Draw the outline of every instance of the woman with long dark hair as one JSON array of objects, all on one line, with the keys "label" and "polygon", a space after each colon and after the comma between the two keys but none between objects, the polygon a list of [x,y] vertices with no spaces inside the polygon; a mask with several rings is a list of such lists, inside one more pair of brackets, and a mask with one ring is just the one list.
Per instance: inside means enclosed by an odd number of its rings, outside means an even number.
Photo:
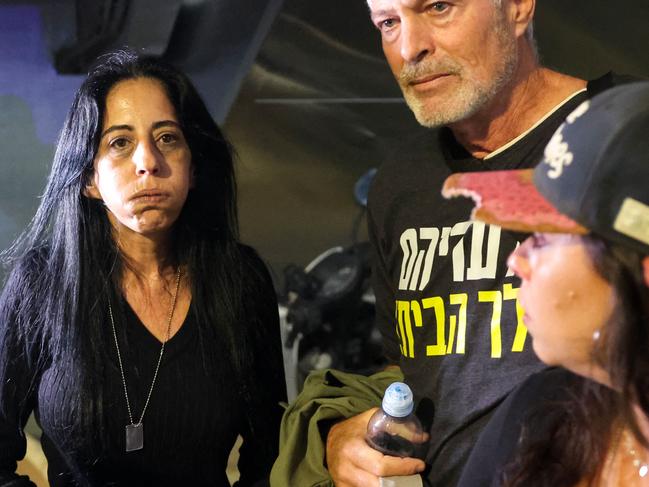
[{"label": "woman with long dark hair", "polygon": [[50,176],[35,218],[8,254],[11,270],[0,300],[0,485],[34,485],[14,473],[16,462],[25,454],[24,424],[32,410],[43,430],[42,444],[47,460],[50,485],[229,485],[225,473],[227,458],[238,434],[244,438],[239,457],[240,486],[264,482],[276,455],[281,408],[278,402],[286,400],[276,300],[270,277],[255,251],[239,243],[232,151],[186,76],[162,62],[121,50],[101,58],[77,92],[58,142]]},{"label": "woman with long dark hair", "polygon": [[590,486],[649,486],[649,136],[649,82],[616,87],[583,104],[567,118],[546,147],[544,159],[535,170],[456,174],[446,181],[445,195],[471,195],[477,202],[474,218],[518,232],[535,232],[510,255],[509,266],[522,280],[518,293],[522,317],[532,337],[534,351],[546,364],[557,367],[535,375],[513,391],[492,417],[475,447],[461,479],[459,486],[546,486],[557,487]]}]

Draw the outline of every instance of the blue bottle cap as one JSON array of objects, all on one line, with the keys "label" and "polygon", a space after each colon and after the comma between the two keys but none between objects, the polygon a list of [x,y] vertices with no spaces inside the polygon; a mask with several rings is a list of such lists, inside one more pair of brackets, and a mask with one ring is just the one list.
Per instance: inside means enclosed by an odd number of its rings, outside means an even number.
[{"label": "blue bottle cap", "polygon": [[413,395],[409,386],[401,382],[394,382],[386,389],[382,403],[382,408],[388,415],[399,418],[407,416],[413,411],[414,406]]}]

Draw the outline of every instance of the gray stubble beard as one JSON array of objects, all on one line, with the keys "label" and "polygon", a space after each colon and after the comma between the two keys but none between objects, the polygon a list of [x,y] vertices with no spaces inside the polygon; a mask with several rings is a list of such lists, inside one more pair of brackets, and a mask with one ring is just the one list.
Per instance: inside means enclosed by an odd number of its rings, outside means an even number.
[{"label": "gray stubble beard", "polygon": [[[466,73],[464,67],[452,58],[447,57],[439,59],[426,59],[415,65],[405,65],[400,74],[398,80],[406,102],[421,125],[428,128],[436,128],[458,122],[469,118],[494,99],[511,80],[518,64],[518,53],[516,43],[516,39],[506,33],[501,20],[497,25],[494,33],[498,38],[502,53],[496,75],[493,79],[483,82],[466,78]],[[446,107],[435,107],[431,109],[427,107],[425,98],[421,98],[410,86],[409,81],[417,77],[437,73],[449,73],[460,78],[460,86],[447,98],[448,102]]]}]

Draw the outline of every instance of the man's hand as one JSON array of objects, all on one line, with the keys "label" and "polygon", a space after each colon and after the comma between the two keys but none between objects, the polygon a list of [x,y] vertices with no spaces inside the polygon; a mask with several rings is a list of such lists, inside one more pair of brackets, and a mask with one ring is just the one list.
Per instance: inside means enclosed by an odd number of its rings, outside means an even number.
[{"label": "man's hand", "polygon": [[370,447],[364,440],[369,420],[377,408],[374,408],[363,413],[338,423],[333,426],[328,433],[326,445],[326,457],[328,468],[336,487],[379,487],[379,477],[411,475],[424,471],[425,463],[421,460],[413,458],[402,458],[384,455]]}]

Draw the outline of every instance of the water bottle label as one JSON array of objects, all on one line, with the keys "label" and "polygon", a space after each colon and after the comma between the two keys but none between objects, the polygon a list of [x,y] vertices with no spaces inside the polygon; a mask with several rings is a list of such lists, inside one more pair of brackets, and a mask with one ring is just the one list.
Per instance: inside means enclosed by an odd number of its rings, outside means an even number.
[{"label": "water bottle label", "polygon": [[412,475],[408,476],[401,476],[385,477],[381,477],[379,487],[423,487],[423,483],[421,477],[418,475]]}]

